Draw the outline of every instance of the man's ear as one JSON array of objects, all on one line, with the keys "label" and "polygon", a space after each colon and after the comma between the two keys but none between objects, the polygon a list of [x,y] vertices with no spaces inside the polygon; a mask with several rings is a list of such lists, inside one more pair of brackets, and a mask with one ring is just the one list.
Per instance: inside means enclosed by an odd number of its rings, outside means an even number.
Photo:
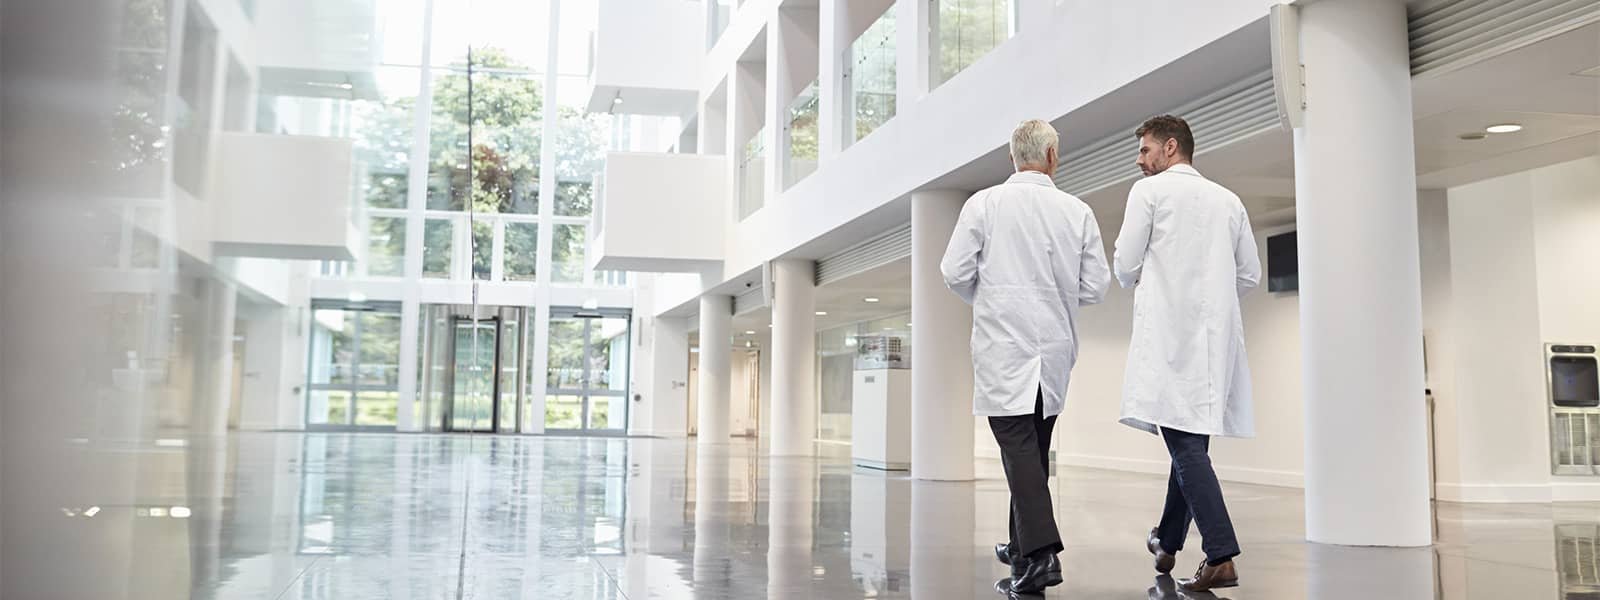
[{"label": "man's ear", "polygon": [[1179,147],[1177,138],[1175,137],[1168,139],[1164,144],[1164,149],[1167,154],[1175,156],[1179,154]]}]

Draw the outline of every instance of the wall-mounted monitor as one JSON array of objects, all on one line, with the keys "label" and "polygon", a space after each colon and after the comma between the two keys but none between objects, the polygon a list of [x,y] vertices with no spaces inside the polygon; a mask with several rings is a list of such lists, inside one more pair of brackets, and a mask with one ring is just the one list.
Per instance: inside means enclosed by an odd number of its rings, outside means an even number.
[{"label": "wall-mounted monitor", "polygon": [[1298,263],[1296,233],[1292,231],[1267,237],[1267,267],[1268,291],[1273,292],[1294,291],[1298,289]]}]

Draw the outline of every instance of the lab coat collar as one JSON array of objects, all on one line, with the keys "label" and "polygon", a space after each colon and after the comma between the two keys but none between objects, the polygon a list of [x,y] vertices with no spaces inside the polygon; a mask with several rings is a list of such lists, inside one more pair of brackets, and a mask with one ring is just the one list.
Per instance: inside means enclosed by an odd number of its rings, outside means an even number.
[{"label": "lab coat collar", "polygon": [[1010,176],[1005,183],[1028,183],[1053,187],[1055,185],[1053,181],[1049,176],[1037,171],[1019,171]]},{"label": "lab coat collar", "polygon": [[1168,168],[1165,172],[1169,172],[1194,176],[1204,178],[1191,164],[1177,164]]}]

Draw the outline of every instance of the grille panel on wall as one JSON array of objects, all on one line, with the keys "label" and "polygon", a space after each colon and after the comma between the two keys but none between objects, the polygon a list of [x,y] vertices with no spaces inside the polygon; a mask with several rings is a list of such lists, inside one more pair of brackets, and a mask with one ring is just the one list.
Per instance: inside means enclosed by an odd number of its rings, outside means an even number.
[{"label": "grille panel on wall", "polygon": [[1593,0],[1447,0],[1408,10],[1412,74],[1439,73],[1463,66],[1600,21],[1600,3]]},{"label": "grille panel on wall", "polygon": [[835,282],[909,256],[911,252],[911,228],[908,224],[816,261],[816,284],[820,286]]},{"label": "grille panel on wall", "polygon": [[[1198,155],[1279,127],[1271,73],[1269,69],[1166,112],[1184,117],[1190,124],[1197,141]],[[1125,132],[1106,137],[1066,156],[1053,178],[1057,186],[1070,193],[1081,196],[1141,176],[1131,149],[1134,145],[1133,134],[1139,123],[1130,123]]]},{"label": "grille panel on wall", "polygon": [[1562,412],[1554,413],[1553,438],[1553,459],[1558,470],[1573,467],[1585,470],[1600,464],[1600,413],[1588,412]]}]

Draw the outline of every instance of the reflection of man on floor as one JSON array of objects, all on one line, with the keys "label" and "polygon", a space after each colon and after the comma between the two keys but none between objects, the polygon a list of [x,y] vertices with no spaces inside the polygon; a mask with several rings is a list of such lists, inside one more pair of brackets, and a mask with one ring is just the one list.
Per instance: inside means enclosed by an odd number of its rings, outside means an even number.
[{"label": "reflection of man on floor", "polygon": [[1063,550],[1047,485],[1049,442],[1056,416],[1062,411],[1069,375],[1077,354],[1075,319],[1080,306],[1101,302],[1111,278],[1096,219],[1086,203],[1056,188],[1052,179],[1058,160],[1058,133],[1046,122],[1030,119],[1013,132],[1010,148],[1016,172],[1002,184],[978,192],[965,203],[940,268],[947,285],[973,307],[974,414],[987,417],[1000,449],[1011,495],[1010,540],[996,547],[997,557],[1013,569],[1008,591],[1033,594],[1062,582],[1058,553]]}]

